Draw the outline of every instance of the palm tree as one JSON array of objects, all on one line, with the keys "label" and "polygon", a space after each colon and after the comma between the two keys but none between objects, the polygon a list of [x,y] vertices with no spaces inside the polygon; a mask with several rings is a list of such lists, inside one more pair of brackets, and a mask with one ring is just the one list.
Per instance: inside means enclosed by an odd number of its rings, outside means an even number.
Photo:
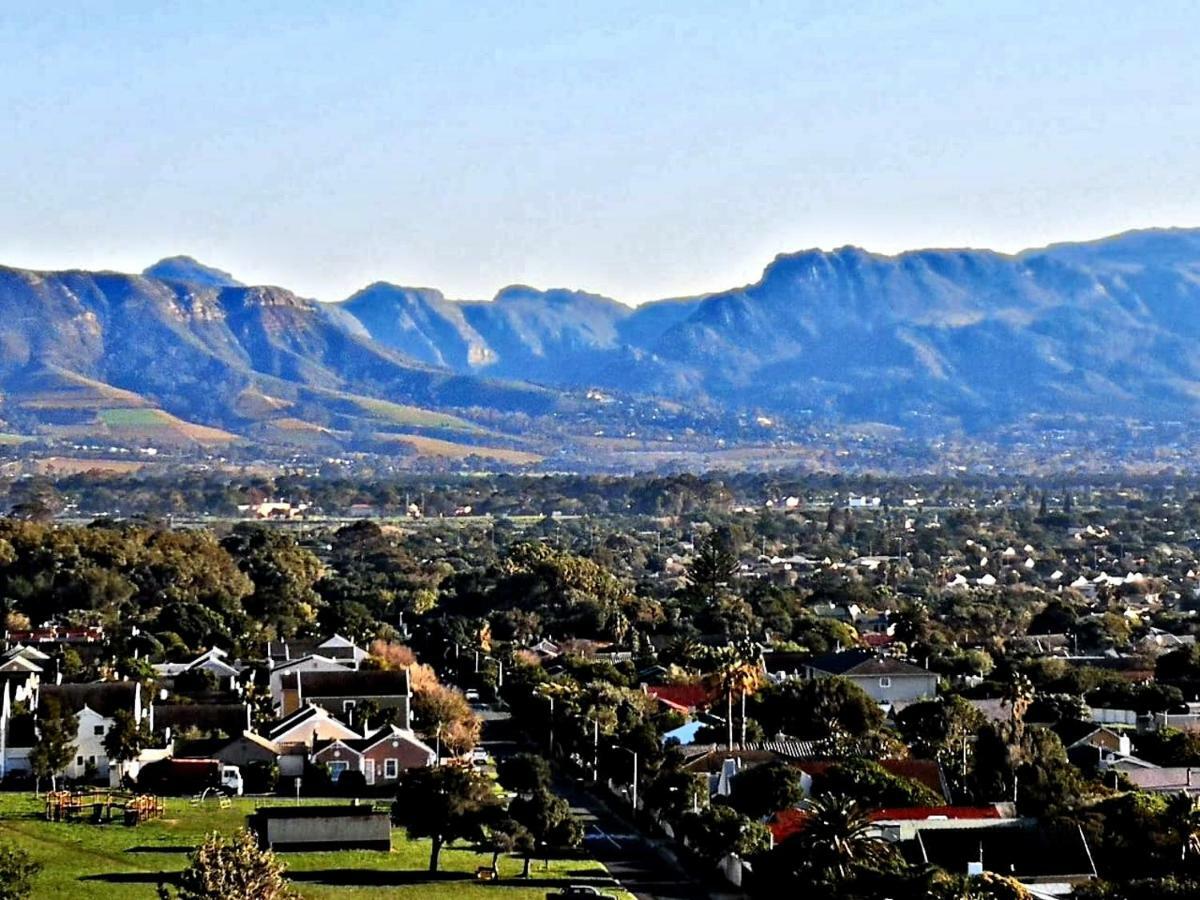
[{"label": "palm tree", "polygon": [[1170,829],[1180,844],[1180,858],[1182,862],[1190,856],[1200,854],[1200,800],[1181,791],[1169,800],[1164,814]]},{"label": "palm tree", "polygon": [[733,717],[733,703],[735,697],[740,697],[742,702],[741,741],[745,744],[746,730],[745,697],[759,688],[763,680],[762,668],[759,662],[760,652],[757,647],[729,645],[721,651],[717,668],[706,680],[725,695],[727,707],[726,723],[728,749],[732,750],[734,746]]},{"label": "palm tree", "polygon": [[815,872],[823,872],[835,875],[839,879],[845,879],[856,865],[877,863],[894,853],[891,845],[873,829],[868,810],[851,797],[840,794],[825,794],[811,800],[808,809],[809,815],[803,830],[798,836],[798,843],[805,851],[807,865]]}]

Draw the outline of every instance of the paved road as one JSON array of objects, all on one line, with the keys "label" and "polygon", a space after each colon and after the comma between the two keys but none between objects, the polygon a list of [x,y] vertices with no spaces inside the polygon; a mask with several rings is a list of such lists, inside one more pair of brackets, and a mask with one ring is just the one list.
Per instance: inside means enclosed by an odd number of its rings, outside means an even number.
[{"label": "paved road", "polygon": [[[696,880],[690,878],[649,844],[644,837],[633,832],[632,827],[615,816],[590,794],[568,781],[560,779],[554,785],[555,791],[570,803],[573,812],[584,825],[586,846],[590,854],[603,863],[624,888],[641,900],[696,900],[718,896]],[[493,757],[502,758],[519,749],[508,713],[491,710],[479,710],[483,723],[482,743]],[[731,891],[728,896],[741,896]]]}]

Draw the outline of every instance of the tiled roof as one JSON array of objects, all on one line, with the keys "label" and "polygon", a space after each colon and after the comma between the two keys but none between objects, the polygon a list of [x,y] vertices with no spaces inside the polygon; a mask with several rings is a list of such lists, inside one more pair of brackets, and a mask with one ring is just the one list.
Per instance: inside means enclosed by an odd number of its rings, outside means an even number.
[{"label": "tiled roof", "polygon": [[896,658],[876,656],[872,651],[863,648],[821,655],[807,663],[815,670],[833,675],[895,676],[915,675],[929,676],[930,672],[920,667]]},{"label": "tiled roof", "polygon": [[684,711],[707,707],[712,701],[712,693],[706,686],[699,684],[691,685],[643,685],[646,694],[666,705],[679,710]]}]

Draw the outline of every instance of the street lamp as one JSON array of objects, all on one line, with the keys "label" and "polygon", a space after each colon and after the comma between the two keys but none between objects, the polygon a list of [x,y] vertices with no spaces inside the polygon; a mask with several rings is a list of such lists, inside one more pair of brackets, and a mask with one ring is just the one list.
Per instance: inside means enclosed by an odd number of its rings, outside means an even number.
[{"label": "street lamp", "polygon": [[612,744],[613,749],[622,751],[632,755],[633,763],[633,771],[631,799],[633,810],[636,814],[638,807],[638,752],[616,744]]},{"label": "street lamp", "polygon": [[554,746],[554,696],[543,694],[535,690],[532,695],[536,698],[545,700],[549,702],[548,750],[549,757],[553,758]]}]

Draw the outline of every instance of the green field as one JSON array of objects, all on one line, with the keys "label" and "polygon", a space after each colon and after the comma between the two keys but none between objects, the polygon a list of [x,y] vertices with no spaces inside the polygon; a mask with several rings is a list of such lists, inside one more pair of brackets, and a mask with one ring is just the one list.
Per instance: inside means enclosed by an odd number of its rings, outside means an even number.
[{"label": "green field", "polygon": [[111,427],[162,427],[169,424],[169,419],[161,410],[142,408],[114,408],[99,410],[99,417],[104,424]]},{"label": "green field", "polygon": [[354,402],[364,411],[375,417],[396,425],[424,427],[476,432],[483,431],[477,425],[455,416],[419,407],[370,398],[355,398]]},{"label": "green field", "polygon": [[[45,867],[35,880],[34,898],[154,898],[162,875],[178,871],[187,865],[187,855],[207,831],[231,832],[242,826],[260,799],[239,799],[223,811],[214,799],[201,807],[192,807],[186,799],[169,800],[166,818],[130,828],[119,824],[53,823],[43,820],[41,803],[27,793],[4,793],[0,795],[0,844],[22,847]],[[523,862],[514,858],[500,859],[501,881],[485,885],[472,880],[476,868],[490,863],[491,857],[463,846],[443,849],[440,874],[430,875],[427,871],[429,842],[409,840],[401,829],[393,832],[392,853],[361,851],[282,854],[295,887],[304,898],[363,898],[383,896],[401,898],[454,898],[458,900],[542,900],[548,892],[567,884],[608,879],[600,863],[586,858],[550,860],[548,869],[540,859],[533,862],[530,881],[519,878]],[[613,896],[629,896],[610,889]]]}]

